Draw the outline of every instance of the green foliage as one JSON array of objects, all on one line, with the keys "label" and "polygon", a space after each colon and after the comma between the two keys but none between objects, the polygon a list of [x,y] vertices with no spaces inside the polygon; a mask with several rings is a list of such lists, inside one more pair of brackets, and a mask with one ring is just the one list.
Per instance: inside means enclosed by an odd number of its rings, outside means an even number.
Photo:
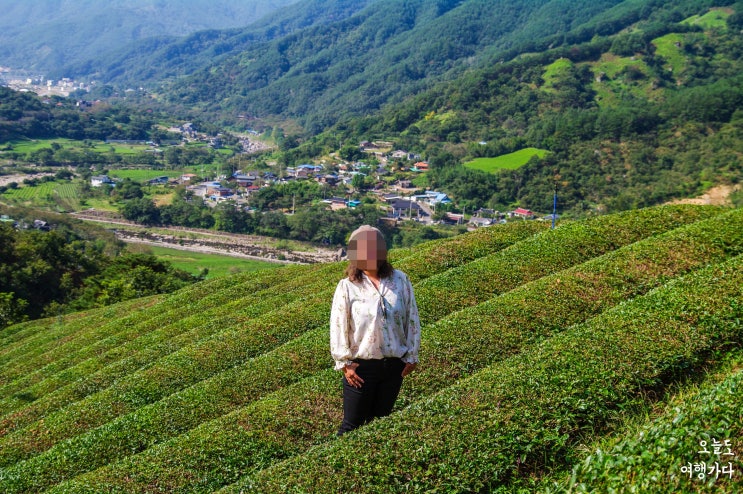
[{"label": "green foliage", "polygon": [[[706,492],[732,492],[741,482],[737,473],[739,448],[737,441],[739,437],[730,431],[739,430],[743,422],[740,412],[743,408],[743,372],[739,370],[730,372],[728,377],[713,385],[708,385],[682,402],[666,409],[663,414],[645,425],[638,431],[618,441],[606,451],[597,450],[575,467],[568,487],[571,492],[588,492],[598,489],[606,491],[619,488],[629,482],[627,476],[632,476],[631,483],[638,489],[657,492],[675,492],[699,490]],[[693,464],[705,463],[704,479],[699,479],[700,471],[695,472]],[[701,449],[709,452],[700,454]]]},{"label": "green foliage", "polygon": [[[362,115],[430,87],[436,81],[450,79],[476,63],[483,67],[505,55],[509,59],[517,54],[541,49],[564,40],[564,36],[612,6],[614,2],[575,2],[568,4],[545,0],[527,7],[522,0],[508,0],[495,10],[477,1],[431,3],[417,0],[401,4],[395,0],[381,0],[374,2],[334,2],[322,7],[328,16],[288,35],[276,38],[264,35],[285,29],[277,18],[273,30],[248,29],[224,42],[227,53],[217,64],[198,70],[180,70],[194,74],[183,81],[177,81],[172,88],[171,102],[197,104],[206,111],[213,111],[212,101],[220,101],[222,110],[235,110],[260,115],[298,116],[310,132],[317,132],[349,115]],[[457,122],[457,118],[444,124],[446,135],[456,142]],[[175,72],[175,64],[187,65],[184,59],[174,57],[173,64],[162,68],[166,74]],[[590,39],[593,33],[586,32],[573,37],[580,40]],[[406,120],[398,118],[394,130],[399,131]],[[610,29],[621,29],[624,19],[616,22]],[[132,73],[142,69],[130,67]]]},{"label": "green foliage", "polygon": [[739,258],[707,268],[606,312],[488,368],[387,419],[376,421],[358,432],[261,471],[241,485],[260,492],[298,492],[333,492],[355,484],[366,490],[414,491],[451,490],[495,490],[561,464],[567,453],[580,446],[582,436],[606,425],[615,414],[630,410],[642,399],[641,390],[664,385],[668,380],[705,362],[710,352],[723,347],[729,341],[741,338],[740,308],[729,304],[743,295],[743,259]]},{"label": "green foliage", "polygon": [[532,281],[555,271],[567,268],[654,234],[716,214],[718,210],[712,208],[707,210],[683,208],[665,207],[595,218],[582,222],[568,223],[557,229],[545,231],[507,249],[428,278],[415,289],[422,322],[436,320],[454,311],[479,304],[494,296],[508,291],[524,281]]},{"label": "green foliage", "polygon": [[[640,1],[616,9],[619,23],[632,23],[631,31],[608,38],[606,33],[572,46],[562,46],[467,72],[458,78],[383,109],[378,115],[345,120],[331,131],[352,141],[380,135],[404,140],[408,149],[423,152],[432,167],[423,185],[446,191],[460,206],[507,209],[515,204],[538,211],[549,211],[556,185],[560,210],[580,217],[591,211],[614,211],[642,207],[703,193],[706,184],[735,183],[741,172],[741,160],[724,149],[740,149],[735,112],[740,107],[741,31],[716,28],[704,31],[683,21],[686,15],[708,15],[711,2],[689,1],[677,6],[649,4],[638,10]],[[495,158],[528,147],[550,150],[550,154],[514,170],[502,170],[489,177],[458,165],[480,158]]]},{"label": "green foliage", "polygon": [[[80,478],[73,488],[80,489],[85,485],[115,487],[124,476],[141,487],[155,483],[165,489],[193,488],[191,473],[198,470],[204,490],[211,490],[229,481],[249,465],[262,465],[328,437],[338,417],[336,378],[333,372],[316,373],[329,365],[324,323],[305,319],[298,304],[288,305],[298,321],[281,323],[284,328],[301,324],[318,328],[268,353],[258,352],[253,359],[228,371],[230,354],[247,351],[244,344],[252,339],[248,333],[256,330],[265,335],[277,334],[274,329],[243,322],[240,334],[229,330],[183,352],[178,352],[104,392],[46,418],[43,424],[17,430],[2,441],[0,450],[10,453],[24,443],[23,451],[38,442],[27,435],[42,426],[42,437],[57,437],[66,430],[94,427],[98,420],[124,411],[120,407],[135,407],[128,413],[98,429],[7,469],[9,485],[41,486],[70,470],[85,469],[131,451],[150,448],[145,454],[136,456]],[[724,220],[707,222],[667,234],[668,240],[648,240],[646,246],[617,251],[616,256],[572,275],[559,274],[507,299],[515,302],[535,299],[534,314],[544,313],[542,317],[517,317],[512,324],[521,331],[524,324],[560,326],[551,322],[549,307],[555,304],[555,293],[545,287],[560,286],[580,297],[593,268],[607,288],[590,290],[611,306],[636,290],[645,291],[666,277],[731,254],[739,243],[730,232],[739,232],[739,215]],[[431,265],[434,272],[467,261],[468,245],[483,254],[510,238],[514,240],[538,224],[529,222],[476,231],[470,235],[424,244],[418,253],[397,261],[397,267],[415,274],[415,266],[425,266],[427,260],[448,260],[449,264]],[[461,332],[447,328],[483,327],[483,321],[491,321],[500,328],[513,317],[505,313],[446,323],[425,343],[432,369],[421,376],[420,396],[443,386],[441,379],[449,380],[485,364],[473,362],[469,370],[446,371],[450,364],[463,359],[438,357],[458,346],[433,336],[437,334],[460,340]],[[715,211],[693,208],[667,208],[642,220],[647,226],[662,217],[686,213],[688,221],[711,214]],[[565,293],[564,309],[579,320],[591,312],[585,304],[578,304]],[[203,422],[201,426],[151,449],[153,444]],[[495,298],[489,309],[503,310],[515,305]],[[209,418],[226,413],[236,407],[246,407],[211,424],[205,423]],[[514,346],[516,340],[503,339],[498,328],[493,327],[493,339]],[[183,389],[160,402],[142,406],[161,395],[159,389],[171,393]],[[311,293],[318,289],[300,278],[294,285]],[[105,402],[117,396],[119,409],[112,414]],[[219,354],[224,372],[214,373],[214,356]],[[200,374],[205,378],[185,390],[182,385]],[[597,273],[616,273],[622,280],[601,278]],[[628,227],[627,236],[633,228],[614,221],[615,232]],[[299,410],[312,402],[317,415]],[[524,250],[538,250],[532,242],[520,242]],[[625,268],[632,267],[637,279],[623,275]],[[479,353],[462,348],[468,359]],[[174,455],[180,458],[177,465],[168,466]],[[84,426],[71,416],[86,417]],[[276,305],[276,300],[266,300],[266,306]],[[680,245],[689,246],[679,257]],[[594,237],[604,234],[595,226]],[[236,347],[232,350],[221,342],[229,342]],[[275,294],[287,290],[276,285]],[[650,268],[649,259],[661,265]],[[324,278],[319,272],[311,274],[315,278]],[[593,311],[600,312],[603,306],[594,306]],[[143,328],[135,326],[132,331],[139,333]],[[297,380],[314,375],[308,382]],[[278,388],[278,394],[264,395]],[[327,266],[337,273],[339,267]],[[280,431],[297,431],[288,435]],[[482,356],[501,354],[497,351]],[[660,224],[653,231],[664,229]],[[567,282],[574,275],[575,283]],[[543,301],[535,300],[542,293]]]},{"label": "green foliage", "polygon": [[0,236],[3,246],[0,258],[0,291],[3,295],[3,328],[11,322],[27,318],[35,319],[45,315],[57,315],[65,312],[101,306],[148,295],[171,292],[196,281],[196,277],[172,268],[169,264],[157,261],[154,257],[128,254],[120,256],[122,245],[115,241],[108,232],[51,214],[14,209],[10,211],[19,223],[29,226],[37,219],[44,218],[51,223],[51,231],[28,229],[16,230],[8,223],[0,223]]},{"label": "green foliage", "polygon": [[[530,234],[535,229],[530,226],[528,228],[520,225],[515,225],[502,228],[502,229],[497,228],[488,233],[483,231],[469,239],[467,238],[458,239],[450,245],[440,242],[434,242],[423,246],[421,251],[415,255],[404,257],[398,265],[404,269],[410,267],[411,272],[415,272],[415,266],[422,266],[426,263],[420,262],[426,259],[438,262],[438,268],[436,265],[430,266],[428,273],[434,273],[438,271],[457,264],[472,258],[471,256],[481,255],[485,252],[500,248],[511,243],[516,240]],[[277,363],[274,357],[269,357],[266,366],[266,370],[273,369],[274,378],[281,378],[282,382],[287,383],[291,380],[301,376],[287,375],[283,376],[276,371],[282,367],[285,357],[281,357]],[[314,366],[313,362],[319,362],[324,364],[327,357],[326,352],[314,346],[305,348],[305,350],[315,348],[319,353],[307,362],[299,361],[298,364]],[[240,393],[230,391],[229,395],[223,396],[227,401],[220,406],[234,407],[236,404],[234,400],[243,398],[250,398],[250,394],[244,396]],[[290,285],[295,287],[296,291],[312,290],[312,284],[308,288],[306,279],[300,277],[296,280],[292,281]],[[17,413],[13,415],[14,426],[17,427],[28,421],[29,415],[29,411],[25,411],[22,415]],[[190,422],[200,417],[204,418],[205,414],[214,413],[211,407],[203,407],[203,413],[194,415],[194,412],[188,412],[181,420],[185,420],[185,416],[191,416]],[[262,306],[269,307],[274,306],[277,302],[272,298],[270,298],[256,307],[251,307],[253,313],[259,314]],[[9,451],[15,448],[13,445],[19,440],[25,440],[23,435],[17,435],[15,439],[9,438],[9,440],[3,442]],[[235,379],[231,372],[221,375],[217,375],[219,386],[223,388],[226,378]],[[176,419],[172,416],[167,420],[170,425],[165,430],[157,431],[158,435],[165,433],[172,433],[171,426],[172,428]],[[257,383],[254,377],[242,376],[238,376],[238,381],[244,381],[246,383]],[[166,417],[165,411],[158,407],[156,412],[153,408],[153,413],[152,417]],[[438,256],[445,253],[453,254],[457,253],[460,255],[444,260]],[[271,290],[285,291],[289,287],[285,285],[272,286]],[[319,272],[309,273],[307,278],[312,277],[312,278],[323,277]],[[138,334],[144,331],[140,324],[132,330]],[[123,422],[128,424],[131,418],[138,418],[142,417],[139,413],[136,416],[125,418]],[[231,304],[238,306],[243,305],[247,302],[242,298],[235,304]],[[334,284],[334,277],[322,282],[330,285]],[[337,266],[332,265],[322,271],[337,270]],[[103,457],[98,460],[87,459],[83,463],[90,465],[89,461],[101,461]],[[209,400],[216,405],[218,402],[213,395]],[[94,379],[98,386],[100,386],[101,376]],[[199,391],[199,396],[206,397],[212,393],[203,394]],[[286,350],[280,350],[278,355],[285,355]],[[120,431],[118,424],[111,431]],[[37,394],[40,391],[38,387],[32,391]],[[210,300],[206,303],[215,304],[216,300]],[[230,307],[219,307],[220,312]],[[304,344],[299,341],[299,348],[304,348]],[[318,334],[316,331],[311,338],[317,338]],[[490,242],[482,243],[485,239],[490,239]],[[90,373],[90,367],[86,365],[86,370]],[[20,421],[18,416],[23,416],[24,420]],[[262,294],[258,293],[256,298],[260,298]],[[38,409],[37,405],[30,407]],[[91,420],[89,413],[87,421]],[[44,481],[39,477],[38,482]],[[183,363],[182,356],[179,362]],[[100,347],[95,351],[100,352]],[[129,430],[129,425],[124,428]],[[170,313],[167,317],[173,317]],[[149,338],[149,344],[153,343]],[[171,340],[171,346],[175,343]],[[4,425],[10,425],[7,421]],[[70,377],[68,372],[66,378]],[[142,365],[141,360],[138,365]],[[294,344],[289,346],[293,348]],[[294,296],[299,295],[297,292]],[[120,334],[117,339],[121,338]],[[48,405],[46,410],[49,411]],[[472,247],[471,251],[468,247]],[[409,264],[412,260],[413,264]],[[295,370],[300,371],[296,367]],[[227,294],[222,294],[223,297]],[[114,433],[119,435],[119,432]]]},{"label": "green foliage", "polygon": [[[52,98],[52,104],[46,104],[34,94],[18,92],[0,85],[0,143],[20,138],[30,139],[58,137],[78,140],[89,139],[125,139],[144,140],[149,139],[149,133],[157,122],[158,115],[143,113],[137,110],[105,105],[90,111],[76,107],[73,100],[58,98]],[[80,155],[66,153],[61,149],[43,148],[36,151],[32,158],[45,164],[53,164],[80,160]]]},{"label": "green foliage", "polygon": [[494,158],[478,158],[470,162],[464,164],[464,166],[470,168],[490,173],[503,169],[512,170],[517,169],[524,165],[535,156],[539,158],[543,158],[547,154],[547,150],[541,150],[534,148],[528,148],[516,152]]}]

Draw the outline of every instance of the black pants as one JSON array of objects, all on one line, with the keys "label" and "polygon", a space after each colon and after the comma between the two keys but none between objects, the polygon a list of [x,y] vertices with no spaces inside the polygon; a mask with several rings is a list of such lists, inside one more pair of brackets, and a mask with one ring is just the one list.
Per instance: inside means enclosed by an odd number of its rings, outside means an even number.
[{"label": "black pants", "polygon": [[343,380],[343,389],[344,417],[338,432],[339,436],[369,422],[374,418],[390,415],[400,390],[403,380],[401,373],[405,366],[404,362],[398,358],[387,358],[376,360],[353,360],[360,365],[356,368],[356,372],[364,381],[360,388],[356,388],[350,385],[344,375]]}]

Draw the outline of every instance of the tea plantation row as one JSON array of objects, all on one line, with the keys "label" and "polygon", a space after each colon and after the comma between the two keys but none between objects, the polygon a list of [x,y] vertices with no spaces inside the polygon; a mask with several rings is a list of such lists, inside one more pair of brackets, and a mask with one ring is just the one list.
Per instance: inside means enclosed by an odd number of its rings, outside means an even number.
[{"label": "tea plantation row", "polygon": [[[524,286],[478,307],[458,313],[427,329],[422,349],[428,355],[453,354],[451,348],[462,334],[461,327],[482,328],[474,337],[490,350],[480,355],[465,348],[461,355],[468,359],[470,370],[506,356],[539,337],[589,317],[635,293],[646,291],[666,278],[707,263],[722,260],[739,251],[724,240],[737,234],[738,245],[743,244],[742,214],[733,214],[695,224],[625,248],[580,266]],[[295,423],[305,403],[320,404],[332,410],[340,410],[336,373],[326,371],[230,415],[197,428],[160,446],[78,479],[87,485],[140,490],[155,485],[164,490],[196,489],[190,479],[195,475],[200,479],[199,489],[207,491],[218,487],[237,472],[268,464],[331,436],[339,416],[319,410],[305,423]],[[137,421],[144,421],[159,435],[179,420],[186,420],[214,399],[255,394],[256,385],[244,384],[268,380],[268,391],[285,386],[312,370],[303,365],[329,367],[326,333],[324,329],[315,331],[311,338],[303,338],[289,351],[297,353],[290,364],[281,365],[288,352],[267,355],[225,380],[198,386],[108,426],[59,448],[52,454],[18,465],[33,472],[34,479],[50,475],[48,465],[55,460],[68,466],[75,463],[86,464],[107,444],[117,442],[132,446],[138,438],[127,437],[126,430],[139,429]],[[432,358],[415,380],[402,402],[425,396],[454,382],[462,372],[460,366],[453,372],[451,363],[461,359]],[[555,321],[550,311],[555,302],[551,287],[556,285],[563,291],[562,317]],[[578,304],[586,286],[580,284],[595,278],[590,299]],[[529,310],[525,312],[519,302],[530,301]],[[282,410],[273,410],[278,402]],[[126,485],[114,479],[126,479]],[[76,491],[81,484],[73,482]],[[290,429],[294,434],[281,434]],[[178,464],[170,461],[177,456]]]},{"label": "tea plantation row", "polygon": [[[247,476],[231,490],[257,482],[268,490],[281,475],[282,461],[294,457],[311,465],[314,448],[341,448],[366,428],[336,441],[334,436],[341,410],[338,373],[330,370],[327,335],[328,303],[345,264],[337,263],[324,266],[297,267],[207,282],[137,307],[133,314],[115,307],[60,321],[20,325],[0,332],[0,414],[0,491],[33,492],[52,487],[61,492],[98,491],[212,491]],[[613,310],[683,274],[739,255],[743,244],[743,212],[704,207],[675,206],[650,209],[568,224],[550,232],[535,221],[488,229],[390,254],[395,266],[408,273],[414,283],[424,325],[422,355],[425,364],[407,382],[392,421],[483,372],[528,353],[535,344],[545,344],[570,327]],[[300,491],[325,491],[314,480],[302,487],[301,474],[285,480]],[[421,482],[422,490],[455,485]],[[559,450],[554,465],[571,450]]]},{"label": "tea plantation row", "polygon": [[[127,330],[137,337],[110,351],[127,357],[123,363],[129,365],[114,365],[117,360],[109,354],[86,360],[80,366],[79,377],[88,376],[92,366],[104,367],[99,373],[85,379],[83,383],[75,382],[60,392],[48,394],[25,409],[3,418],[3,429],[6,433],[62,406],[81,399],[92,391],[103,390],[95,398],[99,401],[92,406],[85,402],[76,406],[85,409],[79,414],[71,414],[69,408],[56,416],[76,422],[71,434],[78,433],[95,425],[95,420],[105,422],[110,413],[122,413],[121,407],[112,408],[105,405],[123,394],[120,390],[128,385],[138,387],[128,395],[143,398],[141,375],[130,377],[130,373],[147,365],[148,361],[136,356],[143,356],[150,359],[160,357],[163,352],[152,352],[160,347],[154,345],[162,340],[164,349],[172,351],[176,348],[178,332],[170,328],[185,328],[182,340],[187,344],[209,336],[209,331],[239,333],[237,337],[262,340],[263,333],[256,331],[245,333],[244,328],[248,322],[247,311],[262,320],[269,319],[264,325],[284,331],[314,323],[327,319],[325,304],[307,302],[305,294],[320,292],[314,297],[327,298],[340,275],[340,264],[315,270],[305,276],[272,286],[266,293],[258,292],[254,297],[259,303],[244,298],[235,300],[226,306],[211,300],[205,301],[210,310],[175,322],[160,329],[155,326],[141,327],[150,320],[141,316],[142,322]],[[491,252],[532,234],[535,230],[534,226],[517,224],[506,228],[469,236],[475,252]],[[28,428],[1,440],[3,447],[0,451],[0,464],[12,463],[13,440],[18,439],[26,445],[36,442],[36,448],[46,448],[54,438],[47,428],[41,431]],[[434,268],[441,253],[452,254],[460,252],[459,258],[465,261],[472,257],[466,241],[458,240],[454,242],[433,242],[421,248],[421,253],[411,257],[413,262],[422,265],[419,257],[429,257]],[[280,324],[286,319],[285,306],[294,302],[299,309],[292,311],[294,326]],[[126,381],[117,383],[117,395],[107,402],[112,393],[105,394],[107,385],[119,379]],[[177,374],[180,363],[176,358],[183,357],[182,353],[176,354],[169,368]],[[161,373],[150,380],[154,387],[165,384]],[[200,348],[210,348],[207,341],[190,354],[198,360]],[[230,310],[230,305],[243,308],[227,315],[217,315]],[[208,372],[197,363],[191,367],[197,373]],[[220,361],[212,363],[228,369],[222,352]],[[140,336],[145,330],[153,330],[149,338]],[[54,424],[54,417],[46,417],[47,426]],[[238,286],[224,291],[243,291],[244,287]],[[489,239],[485,247],[478,247],[484,237]],[[310,313],[309,319],[300,317],[302,310]],[[21,446],[26,455],[34,449]],[[244,358],[248,351],[244,355],[233,353],[235,359]],[[276,276],[273,272],[268,272],[269,282]],[[71,378],[69,370],[60,382]],[[78,419],[78,415],[84,415],[87,425]],[[447,263],[455,263],[456,257],[450,256]],[[223,339],[230,347],[235,340]],[[104,415],[98,419],[95,409]],[[43,437],[45,442],[37,442],[37,437]],[[404,267],[406,259],[402,259],[399,265]],[[179,378],[174,385],[183,384]],[[153,336],[162,336],[154,342]],[[137,401],[130,406],[136,409]],[[88,383],[95,380],[95,387]],[[287,285],[294,285],[290,291]],[[218,291],[217,296],[224,298]]]},{"label": "tea plantation row", "polygon": [[734,302],[743,299],[743,257],[738,257],[669,283],[661,289],[639,297],[488,368],[385,419],[379,420],[337,441],[332,441],[251,476],[224,492],[249,489],[264,493],[309,492],[377,492],[383,490],[414,492],[453,492],[496,491],[515,479],[527,478],[560,466],[573,449],[580,446],[580,439],[606,426],[616,414],[625,413],[647,397],[643,390],[660,389],[678,374],[703,365],[713,352],[743,337],[743,307]]}]

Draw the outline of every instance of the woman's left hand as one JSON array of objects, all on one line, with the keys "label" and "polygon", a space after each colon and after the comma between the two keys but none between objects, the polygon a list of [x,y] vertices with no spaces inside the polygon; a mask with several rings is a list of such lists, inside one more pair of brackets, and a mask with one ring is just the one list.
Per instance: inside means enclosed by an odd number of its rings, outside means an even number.
[{"label": "woman's left hand", "polygon": [[417,363],[406,363],[404,368],[401,374],[403,378],[404,377],[416,369],[417,365]]}]

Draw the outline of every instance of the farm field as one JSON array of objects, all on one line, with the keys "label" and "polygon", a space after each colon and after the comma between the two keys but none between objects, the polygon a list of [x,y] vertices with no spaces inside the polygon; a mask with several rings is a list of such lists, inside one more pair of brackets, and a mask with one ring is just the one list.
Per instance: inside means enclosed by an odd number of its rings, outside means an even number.
[{"label": "farm field", "polygon": [[77,210],[80,206],[79,183],[67,181],[57,181],[53,182],[44,182],[34,186],[29,186],[23,185],[16,189],[9,189],[0,195],[0,199],[6,201],[17,204],[27,206],[37,206],[48,207],[58,211],[70,211]]},{"label": "farm field", "polygon": [[142,183],[157,177],[166,176],[170,178],[177,178],[183,175],[184,171],[172,170],[140,169],[111,169],[109,172],[109,176],[122,179],[130,179],[136,182]]},{"label": "farm field", "polygon": [[107,143],[103,141],[89,141],[90,146],[85,142],[77,140],[61,138],[52,138],[50,139],[17,140],[3,143],[3,146],[11,148],[13,152],[20,153],[28,153],[44,149],[52,148],[52,144],[56,144],[66,149],[79,150],[88,149],[98,153],[113,152],[120,154],[133,154],[143,152],[152,148],[147,145],[135,145],[127,144]]},{"label": "farm field", "polygon": [[177,268],[182,269],[194,275],[198,275],[204,268],[208,269],[207,279],[263,269],[278,268],[283,264],[272,263],[219,255],[193,252],[163,247],[152,246],[148,249],[159,258],[170,262]]},{"label": "farm field", "polygon": [[[0,492],[348,492],[445,492],[620,491],[637,480],[646,492],[735,492],[743,487],[741,451],[740,365],[743,339],[743,210],[677,204],[565,223],[552,231],[538,222],[516,222],[389,253],[396,267],[408,273],[415,289],[422,320],[421,366],[407,378],[393,414],[338,439],[342,400],[339,374],[332,370],[327,330],[331,296],[346,264],[333,263],[260,270],[212,278],[172,294],[50,320],[34,321],[0,330]],[[732,444],[734,475],[696,479],[682,475],[682,467],[695,460],[700,440],[714,437]]]},{"label": "farm field", "polygon": [[725,29],[727,26],[726,22],[732,12],[730,9],[720,8],[713,8],[703,15],[695,15],[683,21],[682,24],[688,24],[701,26],[704,29]]},{"label": "farm field", "polygon": [[526,164],[532,157],[537,156],[542,159],[549,152],[545,150],[534,148],[526,148],[521,150],[494,158],[478,158],[463,165],[469,168],[483,171],[488,173],[492,173],[498,170],[504,169],[509,170],[515,170]]}]

